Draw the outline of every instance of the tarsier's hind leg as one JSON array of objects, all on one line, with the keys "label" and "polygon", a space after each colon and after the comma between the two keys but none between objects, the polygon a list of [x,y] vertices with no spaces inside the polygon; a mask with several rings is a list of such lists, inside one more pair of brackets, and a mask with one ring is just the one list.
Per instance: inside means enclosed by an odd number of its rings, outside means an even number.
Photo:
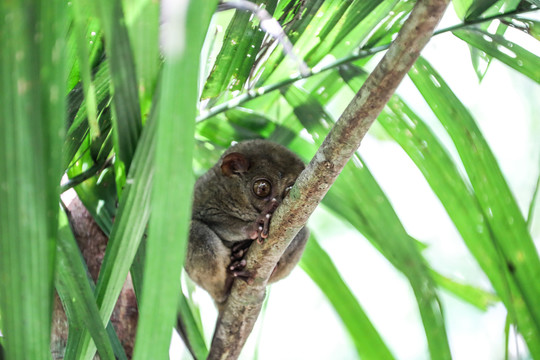
[{"label": "tarsier's hind leg", "polygon": [[231,251],[226,247],[218,236],[205,224],[197,220],[192,220],[191,224],[189,241],[185,263],[185,268],[191,279],[208,292],[218,304],[225,301],[228,295],[227,280],[228,276],[227,269],[231,261],[230,257]]}]

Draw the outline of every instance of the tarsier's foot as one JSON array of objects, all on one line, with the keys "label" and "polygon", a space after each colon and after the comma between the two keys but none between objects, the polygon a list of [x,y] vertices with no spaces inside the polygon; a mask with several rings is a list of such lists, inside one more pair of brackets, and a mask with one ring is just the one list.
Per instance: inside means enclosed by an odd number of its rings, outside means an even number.
[{"label": "tarsier's foot", "polygon": [[235,244],[231,249],[231,262],[227,268],[228,273],[234,278],[238,278],[243,280],[249,283],[251,278],[251,273],[245,270],[246,262],[244,258],[248,248],[251,244],[251,241],[243,241]]}]

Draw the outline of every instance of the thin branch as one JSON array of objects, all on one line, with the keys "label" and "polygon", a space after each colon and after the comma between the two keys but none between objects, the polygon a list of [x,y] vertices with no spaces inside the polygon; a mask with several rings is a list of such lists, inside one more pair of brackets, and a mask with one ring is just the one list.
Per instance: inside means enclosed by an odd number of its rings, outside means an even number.
[{"label": "thin branch", "polygon": [[[334,69],[342,65],[367,57],[386,50],[390,47],[390,44],[386,44],[368,49],[361,49],[353,52],[352,54],[329,63],[324,66],[316,66],[312,69],[310,74],[307,76],[300,74],[271,85],[265,86],[255,89],[251,89],[228,101],[213,107],[211,109],[204,111],[198,116],[197,121],[203,121],[225,111],[236,107],[248,101],[287,86],[300,80],[305,79],[318,74],[322,72]],[[539,10],[539,8],[522,10],[516,10],[501,14],[494,15],[489,17],[471,20],[445,28],[439,30],[433,33],[432,36],[438,35],[487,22],[499,19],[518,15]]]},{"label": "thin branch", "polygon": [[108,167],[112,166],[112,162],[113,158],[111,157],[101,164],[94,163],[90,168],[83,172],[70,179],[62,185],[61,183],[60,194],[80,184],[90,178],[91,178],[101,172]]},{"label": "thin branch", "polygon": [[472,20],[468,20],[460,24],[457,24],[434,32],[433,35],[438,35],[444,33],[453,31],[458,30],[462,28],[480,24],[491,21],[514,16],[530,12],[538,11],[540,8],[532,8],[530,9],[518,9],[504,13],[494,15],[483,18],[474,19]]},{"label": "thin branch", "polygon": [[246,258],[247,268],[254,276],[254,281],[250,284],[236,280],[227,301],[225,310],[220,313],[208,359],[236,359],[252,329],[260,311],[268,278],[282,254],[299,230],[306,224],[308,219],[325,195],[350,158],[355,153],[368,130],[419,55],[421,50],[430,39],[450,0],[419,0],[398,35],[383,58],[371,74],[330,132],[310,163],[297,180],[290,194],[276,211],[272,219],[270,236],[264,244],[254,243],[250,248]]}]

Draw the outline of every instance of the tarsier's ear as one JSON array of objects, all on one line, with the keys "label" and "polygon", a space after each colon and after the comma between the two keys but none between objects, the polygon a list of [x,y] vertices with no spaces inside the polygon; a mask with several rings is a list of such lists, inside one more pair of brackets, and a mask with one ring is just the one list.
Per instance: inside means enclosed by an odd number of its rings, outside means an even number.
[{"label": "tarsier's ear", "polygon": [[248,159],[243,155],[239,153],[235,152],[227,155],[223,158],[221,166],[222,173],[226,176],[230,176],[234,174],[238,174],[243,173],[248,171],[250,165]]}]

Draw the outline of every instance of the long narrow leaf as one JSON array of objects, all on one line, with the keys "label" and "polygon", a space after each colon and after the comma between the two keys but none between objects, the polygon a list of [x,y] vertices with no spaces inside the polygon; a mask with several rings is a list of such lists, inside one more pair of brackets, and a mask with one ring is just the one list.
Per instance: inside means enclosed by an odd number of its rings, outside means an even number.
[{"label": "long narrow leaf", "polygon": [[400,144],[422,171],[426,179],[443,204],[466,244],[501,296],[508,299],[507,306],[512,306],[508,287],[507,274],[505,267],[500,264],[497,248],[493,245],[492,232],[480,206],[468,185],[462,178],[457,168],[453,163],[449,155],[428,128],[415,113],[395,96],[389,102],[388,107],[380,117],[379,121],[396,141]]},{"label": "long narrow leaf", "polygon": [[[460,13],[459,16],[465,21],[472,21],[477,20],[479,13],[478,9],[483,12],[481,16],[485,18],[488,18],[517,8],[521,2],[520,0],[514,0],[496,1],[491,7],[485,7],[486,1],[491,2],[493,0],[483,0],[472,3],[466,14]],[[472,44],[469,48],[471,55],[471,61],[479,81],[483,79],[486,74],[493,59],[493,57]],[[474,29],[483,32],[489,31],[491,33],[502,36],[506,31],[508,27],[505,23],[505,21],[493,20],[480,23]],[[496,30],[493,31],[494,25],[496,26]]]},{"label": "long narrow leaf", "polygon": [[[353,1],[351,5],[344,13],[337,23],[327,22],[325,26],[319,34],[322,39],[316,48],[312,49],[306,57],[306,61],[311,64],[319,62],[322,58],[328,54],[339,44],[344,40],[349,42],[350,50],[359,45],[369,33],[388,13],[398,0],[389,0],[383,1],[379,0],[373,1],[367,1],[361,0],[359,1]],[[342,10],[347,7],[341,6]]]},{"label": "long narrow leaf", "polygon": [[[107,169],[99,174],[99,177],[94,177],[85,181],[79,185],[75,187],[75,189],[79,198],[104,233],[109,237],[113,224],[113,220],[117,210],[115,206],[116,196],[116,190],[114,187],[114,175],[111,169]],[[79,166],[73,168],[68,174],[81,168],[81,167],[92,163],[92,161],[84,158],[79,161]]]},{"label": "long narrow leaf", "polygon": [[[504,269],[500,266],[497,249],[494,247],[490,229],[482,211],[474,195],[454,164],[449,155],[434,135],[418,116],[397,97],[393,96],[384,110],[378,118],[378,121],[409,155],[422,172],[433,190],[440,199],[468,247],[488,276],[496,289],[501,293],[506,294],[508,286]],[[339,71],[354,91],[359,89],[365,77],[364,73],[357,68],[349,66],[343,68]],[[443,281],[442,285],[447,285],[448,281]],[[438,279],[443,280],[439,274]]]},{"label": "long narrow leaf", "polygon": [[[435,286],[425,262],[415,241],[406,232],[386,197],[365,165],[359,157],[355,157],[344,169],[322,203],[328,206],[342,217],[347,219],[369,239],[374,242],[383,255],[387,257],[389,261],[407,277],[415,294],[427,337],[430,353],[433,358],[442,359],[447,359],[451,358],[442,309],[436,293]],[[310,133],[316,143],[321,143],[328,130],[329,125],[325,122],[330,119],[316,99],[292,85],[283,95],[294,109],[294,113]],[[362,204],[349,195],[353,193],[361,194]]]},{"label": "long narrow leaf", "polygon": [[124,1],[126,22],[134,59],[141,109],[143,116],[148,113],[151,103],[158,77],[161,62],[159,50],[160,41],[159,30],[159,23],[160,2],[149,0],[138,0],[134,1]]},{"label": "long narrow leaf", "polygon": [[[69,126],[63,148],[63,168],[67,169],[72,162],[75,155],[80,148],[85,139],[85,136],[88,132],[88,122],[85,121],[87,113],[87,104],[82,89],[82,84],[78,84],[68,95],[67,103],[68,109],[68,122]],[[110,120],[110,112],[109,107],[110,103],[109,80],[109,71],[108,62],[104,61],[100,65],[94,77],[93,82],[96,93],[96,101],[98,105],[98,119],[101,123],[101,127],[109,128]],[[103,132],[104,128],[99,131]]]},{"label": "long narrow leaf", "polygon": [[[242,89],[250,73],[259,51],[265,34],[259,27],[258,23],[253,23],[253,14],[246,11],[237,11],[230,22],[225,34],[227,41],[223,43],[222,47],[216,59],[215,64],[205,84],[202,96],[203,99],[215,97],[228,90],[231,91]],[[272,15],[276,6],[277,0],[268,1],[258,0],[255,3],[259,5],[265,2],[265,9]]]},{"label": "long narrow leaf", "polygon": [[[301,35],[305,33],[306,29],[310,26],[313,19],[320,11],[325,12],[325,0],[314,0],[299,4],[296,8],[296,12],[293,8],[286,7],[287,11],[294,14],[290,20],[285,30],[291,42],[295,44]],[[261,78],[263,80],[267,79],[281,62],[283,60],[284,56],[283,52],[278,50],[273,52],[265,63],[265,66]],[[276,15],[283,19],[288,17],[286,14],[278,12]],[[259,81],[258,86],[262,84],[262,81]]]},{"label": "long narrow leaf", "polygon": [[0,194],[0,311],[2,315],[2,332],[5,337],[5,356],[9,359],[45,359],[49,357],[54,262],[57,225],[58,188],[61,175],[61,146],[65,117],[65,100],[64,95],[67,72],[65,68],[65,35],[67,31],[67,17],[65,3],[57,2],[45,5],[38,1],[20,1],[3,2],[0,6],[0,41],[2,48],[0,55]]},{"label": "long narrow leaf", "polygon": [[512,42],[505,39],[504,37],[475,29],[464,29],[453,32],[456,36],[489,55],[497,59],[532,79],[536,82],[540,83],[540,57],[532,53],[520,46]]},{"label": "long narrow leaf", "polygon": [[199,327],[199,325],[191,308],[189,305],[188,300],[181,292],[178,307],[178,313],[182,320],[181,320],[184,327],[185,335],[189,342],[189,346],[192,353],[197,360],[207,359],[206,358],[208,354],[208,349],[204,340],[204,335]]},{"label": "long narrow leaf", "polygon": [[392,12],[385,18],[383,22],[379,24],[376,30],[369,38],[367,42],[364,46],[364,49],[374,48],[379,45],[387,44],[393,40],[398,32],[401,28],[413,8],[414,4],[409,1],[405,1],[401,0],[392,10]]},{"label": "long narrow leaf", "polygon": [[431,275],[434,279],[441,287],[470,304],[483,311],[487,311],[489,307],[495,305],[500,299],[492,293],[482,290],[476,287],[458,282],[447,277],[445,277],[435,271],[431,271]]},{"label": "long narrow leaf", "polygon": [[410,72],[409,75],[453,140],[469,178],[477,199],[493,234],[493,241],[507,268],[509,276],[516,285],[522,297],[523,302],[514,297],[511,301],[517,313],[528,312],[529,316],[525,318],[519,317],[516,320],[533,356],[540,356],[540,348],[538,340],[540,331],[540,307],[538,303],[540,296],[540,284],[536,279],[540,278],[540,258],[529,233],[524,219],[492,152],[469,112],[452,92],[444,81],[425,59],[420,58]]},{"label": "long narrow leaf", "polygon": [[[108,321],[134,258],[143,235],[149,217],[150,207],[150,196],[154,167],[153,158],[155,143],[156,122],[151,115],[145,127],[129,174],[126,183],[113,226],[96,287],[95,296],[100,312],[101,318],[104,323]],[[91,345],[89,333],[85,333],[83,343],[78,356],[83,359],[90,359],[95,351],[95,346]]]},{"label": "long narrow leaf", "polygon": [[194,0],[175,18],[171,19],[183,33],[177,34],[185,39],[184,48],[177,53],[165,48],[165,62],[161,86],[156,137],[156,147],[154,160],[156,173],[152,191],[152,213],[146,250],[142,294],[139,300],[140,312],[134,355],[134,359],[167,358],[169,351],[171,333],[176,321],[178,301],[181,292],[180,279],[188,236],[191,213],[191,197],[194,180],[191,175],[198,85],[199,55],[210,20],[218,1],[205,3]]},{"label": "long narrow leaf", "polygon": [[475,19],[476,18],[480,16],[485,11],[497,2],[497,0],[478,0],[473,2],[472,2],[471,6],[467,9],[467,14],[466,12],[465,20]]},{"label": "long narrow leaf", "polygon": [[79,1],[73,1],[71,8],[72,8],[73,20],[73,30],[77,43],[76,45],[77,49],[80,72],[85,97],[88,122],[92,139],[98,136],[100,132],[97,120],[97,101],[95,85],[92,80],[91,69],[91,65],[89,57],[89,49],[88,49],[85,30],[83,8]]},{"label": "long narrow leaf", "polygon": [[[122,8],[121,0],[99,0],[97,6],[105,37],[106,51],[110,64],[110,72],[114,110],[113,122],[117,147],[116,152],[125,167],[127,173],[135,152],[142,127],[141,113],[139,102],[135,66]],[[119,188],[124,184],[116,184]]]},{"label": "long narrow leaf", "polygon": [[[77,0],[78,5],[72,5],[78,7],[79,16],[86,17],[84,29],[84,42],[88,48],[88,61],[90,68],[94,67],[103,55],[104,49],[102,38],[102,34],[98,18],[96,14],[94,2],[85,0]],[[79,48],[80,35],[75,29],[72,18],[72,25],[68,34],[68,38],[67,51],[68,55],[67,60],[69,72],[67,86],[67,90],[70,91],[81,81],[81,72],[80,55],[78,54]],[[75,10],[71,10],[72,17]]]}]

